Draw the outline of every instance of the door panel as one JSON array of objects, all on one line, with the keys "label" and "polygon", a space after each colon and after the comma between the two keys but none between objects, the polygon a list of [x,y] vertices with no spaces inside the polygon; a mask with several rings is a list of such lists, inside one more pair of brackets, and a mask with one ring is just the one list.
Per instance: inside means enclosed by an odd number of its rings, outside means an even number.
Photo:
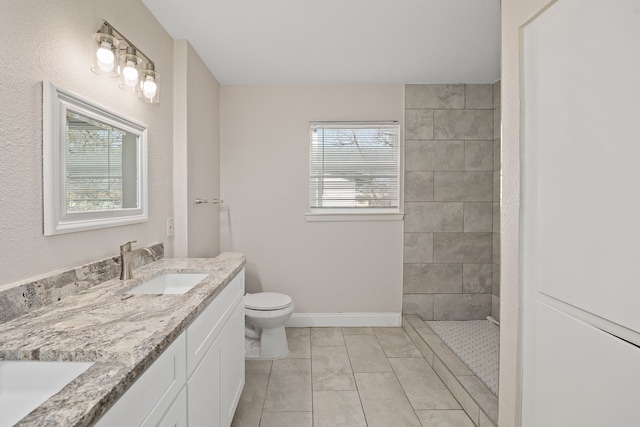
[{"label": "door panel", "polygon": [[522,178],[523,357],[522,426],[627,426],[636,422],[638,409],[629,399],[639,379],[640,348],[618,338],[640,344],[640,316],[637,306],[640,296],[637,271],[640,249],[640,134],[637,124],[640,114],[640,3],[636,0],[559,0],[524,27],[522,60],[524,95]]}]

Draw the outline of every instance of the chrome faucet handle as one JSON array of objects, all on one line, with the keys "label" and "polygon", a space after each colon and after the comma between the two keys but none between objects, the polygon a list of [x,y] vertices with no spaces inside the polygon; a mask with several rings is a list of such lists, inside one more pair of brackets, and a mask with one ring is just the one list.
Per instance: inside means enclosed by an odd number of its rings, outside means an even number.
[{"label": "chrome faucet handle", "polygon": [[134,241],[130,241],[120,246],[120,252],[127,252],[131,251],[131,248],[132,244],[137,242],[135,239]]}]

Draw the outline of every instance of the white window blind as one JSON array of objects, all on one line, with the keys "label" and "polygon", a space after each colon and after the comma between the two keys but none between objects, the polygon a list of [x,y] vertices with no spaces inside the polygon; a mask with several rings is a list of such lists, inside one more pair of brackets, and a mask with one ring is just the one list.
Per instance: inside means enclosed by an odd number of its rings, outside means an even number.
[{"label": "white window blind", "polygon": [[399,126],[397,122],[310,122],[311,135],[310,158],[310,210],[317,212],[324,210],[351,212],[386,211],[397,212],[399,208],[400,160]]},{"label": "white window blind", "polygon": [[66,171],[67,181],[66,194],[68,212],[77,212],[99,210],[119,209],[123,207],[123,136],[127,132],[100,123],[72,112],[68,112],[67,117]]}]

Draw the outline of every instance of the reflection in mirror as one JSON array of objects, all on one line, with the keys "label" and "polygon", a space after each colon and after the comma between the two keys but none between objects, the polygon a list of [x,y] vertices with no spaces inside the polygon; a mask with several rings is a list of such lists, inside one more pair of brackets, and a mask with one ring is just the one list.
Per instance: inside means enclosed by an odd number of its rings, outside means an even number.
[{"label": "reflection in mirror", "polygon": [[44,95],[43,127],[45,235],[65,233],[147,221],[146,188],[146,126],[56,87],[50,83],[44,82]]},{"label": "reflection in mirror", "polygon": [[66,196],[67,212],[76,212],[130,208],[137,208],[136,167],[136,152],[137,136],[126,131],[97,121],[72,111],[67,111],[66,176]]}]

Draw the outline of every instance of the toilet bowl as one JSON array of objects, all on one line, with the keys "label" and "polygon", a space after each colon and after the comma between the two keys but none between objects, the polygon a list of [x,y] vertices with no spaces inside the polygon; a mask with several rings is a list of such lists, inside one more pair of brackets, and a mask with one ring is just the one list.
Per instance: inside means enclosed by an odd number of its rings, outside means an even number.
[{"label": "toilet bowl", "polygon": [[251,294],[246,294],[244,299],[245,305],[245,359],[278,359],[287,356],[289,352],[285,330],[285,323],[290,317],[294,309],[293,300],[285,294],[266,292]]}]

